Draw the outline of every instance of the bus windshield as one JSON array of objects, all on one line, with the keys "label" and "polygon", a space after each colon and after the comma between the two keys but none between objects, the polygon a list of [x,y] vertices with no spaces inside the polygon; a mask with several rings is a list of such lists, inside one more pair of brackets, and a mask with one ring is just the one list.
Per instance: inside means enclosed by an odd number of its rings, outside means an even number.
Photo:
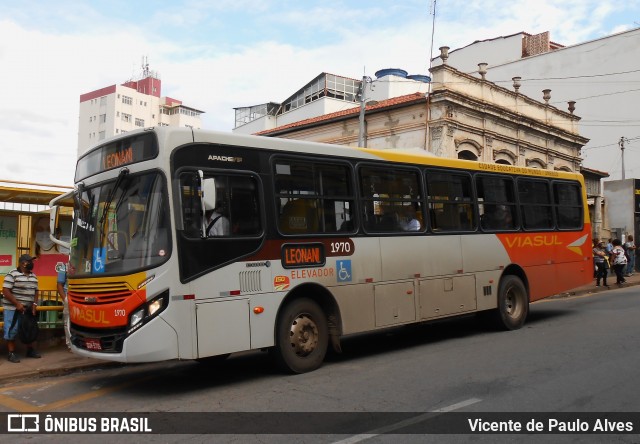
[{"label": "bus windshield", "polygon": [[69,273],[75,276],[93,276],[107,274],[127,274],[158,265],[167,260],[170,254],[169,214],[167,200],[166,182],[160,173],[154,172],[130,176],[127,169],[123,169],[117,179],[92,187],[79,186],[75,212],[76,216],[72,235]]}]

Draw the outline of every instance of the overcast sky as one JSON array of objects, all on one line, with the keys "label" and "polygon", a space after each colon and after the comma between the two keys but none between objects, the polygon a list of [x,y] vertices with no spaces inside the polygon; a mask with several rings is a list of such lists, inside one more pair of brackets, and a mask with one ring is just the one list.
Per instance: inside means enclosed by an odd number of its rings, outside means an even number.
[{"label": "overcast sky", "polygon": [[437,0],[435,30],[432,43],[433,0],[375,1],[341,0],[175,0],[45,1],[23,0],[19,2],[0,1],[0,179],[72,186],[77,146],[79,95],[140,76],[143,55],[162,80],[162,95],[182,100],[185,105],[205,111],[202,128],[232,131],[235,107],[283,100],[323,71],[359,79],[383,68],[403,68],[411,74],[427,74],[432,46],[434,55],[443,44],[454,49],[480,40],[522,32],[534,34],[550,30],[551,40],[567,46],[640,26],[640,0]]}]

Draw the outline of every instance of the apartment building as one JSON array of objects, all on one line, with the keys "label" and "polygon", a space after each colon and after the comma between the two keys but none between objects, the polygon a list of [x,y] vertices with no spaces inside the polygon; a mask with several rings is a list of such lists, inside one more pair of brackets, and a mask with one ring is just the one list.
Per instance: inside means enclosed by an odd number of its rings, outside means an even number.
[{"label": "apartment building", "polygon": [[201,115],[204,111],[187,106],[180,100],[161,96],[161,80],[156,72],[150,71],[147,66],[138,80],[131,80],[119,85],[111,85],[80,95],[78,143],[78,157],[104,139],[136,129],[155,126],[173,126],[201,128]]}]

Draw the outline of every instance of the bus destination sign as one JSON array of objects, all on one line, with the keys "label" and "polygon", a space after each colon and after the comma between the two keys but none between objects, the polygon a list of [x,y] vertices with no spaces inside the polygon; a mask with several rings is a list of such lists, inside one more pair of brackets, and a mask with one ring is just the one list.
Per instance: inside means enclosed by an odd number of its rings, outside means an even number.
[{"label": "bus destination sign", "polygon": [[129,164],[134,162],[133,152],[133,148],[130,144],[127,148],[116,148],[116,150],[112,152],[105,152],[103,162],[103,169],[106,170]]},{"label": "bus destination sign", "polygon": [[310,243],[308,244],[284,244],[282,247],[282,264],[284,268],[297,268],[315,266],[324,266],[326,262],[324,247],[323,243]]},{"label": "bus destination sign", "polygon": [[75,181],[78,181],[95,174],[117,168],[134,163],[143,161],[155,158],[158,154],[158,145],[154,133],[145,133],[129,137],[105,144],[90,151],[79,159],[77,164]]}]

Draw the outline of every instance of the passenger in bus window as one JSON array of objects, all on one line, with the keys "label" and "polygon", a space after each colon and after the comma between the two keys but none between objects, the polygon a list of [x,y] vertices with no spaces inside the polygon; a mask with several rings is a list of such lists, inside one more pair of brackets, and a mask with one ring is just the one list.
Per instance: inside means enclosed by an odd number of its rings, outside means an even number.
[{"label": "passenger in bus window", "polygon": [[213,237],[228,236],[230,233],[230,225],[229,220],[224,214],[224,210],[222,205],[218,205],[211,213],[208,220],[207,234],[209,237]]},{"label": "passenger in bus window", "polygon": [[512,229],[514,226],[510,208],[504,205],[485,205],[484,212],[482,219],[482,227],[485,229],[499,230]]},{"label": "passenger in bus window", "polygon": [[421,231],[421,224],[417,217],[416,210],[413,205],[405,206],[405,212],[403,216],[400,220],[400,226],[403,231]]}]

